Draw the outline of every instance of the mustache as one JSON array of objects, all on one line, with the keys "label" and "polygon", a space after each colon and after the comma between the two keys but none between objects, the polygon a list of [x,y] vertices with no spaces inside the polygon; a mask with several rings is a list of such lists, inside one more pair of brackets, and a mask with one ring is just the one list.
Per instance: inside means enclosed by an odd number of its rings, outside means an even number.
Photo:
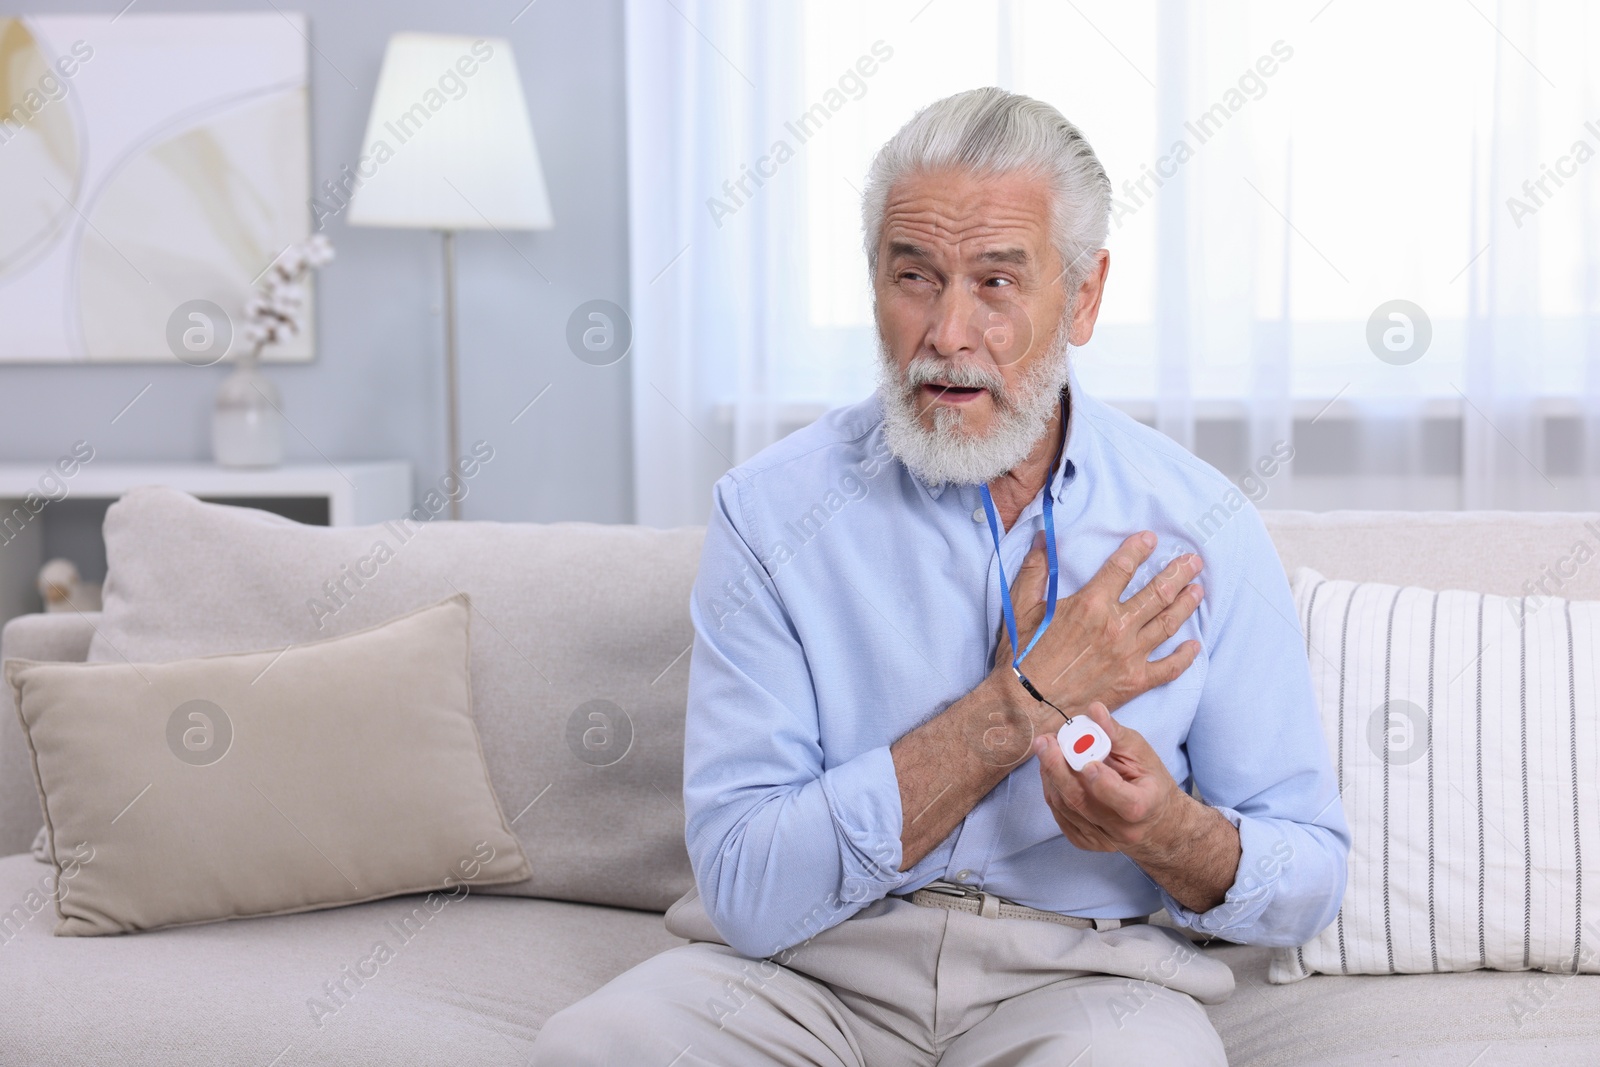
[{"label": "mustache", "polygon": [[920,354],[911,360],[900,376],[906,392],[914,392],[923,385],[938,383],[958,387],[987,389],[998,403],[1005,404],[1009,399],[1007,385],[1002,375],[994,368],[971,362],[953,362]]}]

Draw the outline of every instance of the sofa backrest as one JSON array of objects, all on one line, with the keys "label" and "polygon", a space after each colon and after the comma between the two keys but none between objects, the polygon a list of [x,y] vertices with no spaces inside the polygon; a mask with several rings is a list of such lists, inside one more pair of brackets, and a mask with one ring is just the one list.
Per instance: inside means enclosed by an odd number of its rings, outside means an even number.
[{"label": "sofa backrest", "polygon": [[1307,565],[1331,578],[1491,593],[1506,596],[1538,595],[1588,600],[1600,599],[1600,513],[1463,512],[1287,511],[1263,511],[1263,518],[1288,573]]},{"label": "sofa backrest", "polygon": [[[463,591],[471,598],[472,704],[494,789],[535,870],[529,881],[483,890],[662,911],[693,884],[682,837],[681,758],[691,627],[686,609],[703,537],[702,529],[659,530],[621,525],[415,522],[336,528],[300,525],[258,510],[205,503],[173,489],[141,487],[111,506],[103,524],[109,572],[88,653],[89,661],[156,661],[314,642],[371,626]],[[14,712],[10,737],[0,740],[0,754],[17,746]],[[36,801],[28,818],[30,839],[40,820]]]},{"label": "sofa backrest", "polygon": [[[0,656],[80,658],[87,644],[89,659],[157,660],[318,640],[370,625],[461,590],[473,597],[473,698],[494,785],[537,872],[534,880],[511,888],[522,894],[661,910],[691,883],[682,840],[681,751],[691,629],[686,608],[704,531],[581,524],[436,523],[407,532],[396,527],[306,528],[254,510],[206,504],[173,490],[143,489],[127,496],[108,512],[106,610],[98,616],[24,616],[6,626]],[[1287,569],[1309,565],[1332,577],[1521,595],[1527,582],[1545,581],[1547,594],[1600,600],[1600,516],[1504,513],[1265,512],[1264,518]],[[40,824],[39,807],[15,715],[0,713],[0,854],[24,849]],[[342,604],[329,614],[310,605],[334,606],[324,583],[344,584]]]}]

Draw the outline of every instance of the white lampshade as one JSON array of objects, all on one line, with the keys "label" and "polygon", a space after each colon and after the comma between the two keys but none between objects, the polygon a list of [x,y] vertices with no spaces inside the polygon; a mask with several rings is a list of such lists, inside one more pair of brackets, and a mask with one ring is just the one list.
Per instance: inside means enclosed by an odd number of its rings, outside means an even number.
[{"label": "white lampshade", "polygon": [[353,168],[357,182],[347,216],[350,225],[451,230],[484,229],[548,229],[553,221],[541,165],[510,43],[503,39],[398,32],[388,42],[358,165]]}]

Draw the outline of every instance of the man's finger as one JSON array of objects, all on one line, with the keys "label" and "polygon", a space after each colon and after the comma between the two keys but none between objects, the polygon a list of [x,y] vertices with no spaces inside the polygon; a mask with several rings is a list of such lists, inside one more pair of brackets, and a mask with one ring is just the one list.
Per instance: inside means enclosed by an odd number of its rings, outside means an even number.
[{"label": "man's finger", "polygon": [[1110,713],[1105,704],[1099,701],[1095,701],[1088,705],[1085,710],[1079,713],[1089,718],[1104,731],[1115,748],[1128,731],[1118,723]]},{"label": "man's finger", "polygon": [[1093,598],[1109,599],[1112,604],[1120,602],[1124,591],[1138,570],[1154,551],[1156,546],[1156,535],[1148,530],[1129,536],[1113,553],[1083,588]]},{"label": "man's finger", "polygon": [[[1044,797],[1053,817],[1064,835],[1075,847],[1090,851],[1118,851],[1117,846],[1085,811],[1075,808],[1062,795],[1053,783],[1049,775],[1042,776]],[[1070,769],[1063,764],[1063,774],[1071,774]]]},{"label": "man's finger", "polygon": [[1081,849],[1094,851],[1105,850],[1097,843],[1103,840],[1103,835],[1087,825],[1074,813],[1057,805],[1052,805],[1051,812],[1063,836],[1075,846]]},{"label": "man's finger", "polygon": [[1197,609],[1203,598],[1203,587],[1196,582],[1186,587],[1156,615],[1146,623],[1140,633],[1146,652],[1151,651],[1172,636]]},{"label": "man's finger", "polygon": [[1182,675],[1194,662],[1202,648],[1198,641],[1192,639],[1183,642],[1169,655],[1161,659],[1150,661],[1146,669],[1146,679],[1151,689],[1170,683]]},{"label": "man's finger", "polygon": [[1047,733],[1041,735],[1037,740],[1041,777],[1046,789],[1053,791],[1067,801],[1068,797],[1066,789],[1071,786],[1071,771],[1053,735]]},{"label": "man's finger", "polygon": [[1174,559],[1137,593],[1122,605],[1123,610],[1132,612],[1134,622],[1142,628],[1178,598],[1187,583],[1203,569],[1203,562],[1197,554],[1187,553]]},{"label": "man's finger", "polygon": [[1141,810],[1143,799],[1138,789],[1124,778],[1114,767],[1097,761],[1089,765],[1079,774],[1086,803],[1093,803],[1130,822],[1137,821],[1142,814]]},{"label": "man's finger", "polygon": [[1077,848],[1086,851],[1113,852],[1118,850],[1112,842],[1099,830],[1070,815],[1064,815],[1059,811],[1055,811],[1056,822],[1064,837]]},{"label": "man's finger", "polygon": [[[1118,851],[1118,845],[1095,820],[1089,809],[1095,802],[1085,787],[1083,775],[1072,770],[1052,738],[1046,734],[1035,740],[1034,750],[1041,762],[1041,778],[1045,800],[1064,835],[1077,848],[1094,851]],[[1098,771],[1103,766],[1095,762],[1091,766]],[[1104,806],[1097,806],[1097,810],[1105,811]],[[1117,772],[1103,768],[1113,775]]]},{"label": "man's finger", "polygon": [[1053,789],[1067,809],[1083,814],[1089,799],[1085,791],[1081,774],[1073,770],[1066,761],[1054,736],[1045,734],[1039,758],[1042,778],[1049,789]]}]

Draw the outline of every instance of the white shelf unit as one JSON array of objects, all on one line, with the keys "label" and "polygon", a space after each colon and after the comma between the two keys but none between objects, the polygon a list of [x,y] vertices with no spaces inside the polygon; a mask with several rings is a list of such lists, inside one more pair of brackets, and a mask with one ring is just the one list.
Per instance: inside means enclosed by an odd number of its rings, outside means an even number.
[{"label": "white shelf unit", "polygon": [[[169,486],[211,501],[282,499],[325,501],[330,526],[373,525],[409,512],[413,505],[411,465],[403,461],[349,462],[286,466],[260,470],[224,468],[213,464],[107,463],[94,461],[81,465],[71,478],[61,478],[51,460],[0,464],[0,525],[11,519],[29,493],[40,493],[40,480],[51,474],[67,487],[66,499],[117,499],[134,487],[149,485]],[[42,528],[51,504],[44,508],[24,523],[13,520],[0,537],[0,622],[37,608],[36,577],[43,560]]]}]

